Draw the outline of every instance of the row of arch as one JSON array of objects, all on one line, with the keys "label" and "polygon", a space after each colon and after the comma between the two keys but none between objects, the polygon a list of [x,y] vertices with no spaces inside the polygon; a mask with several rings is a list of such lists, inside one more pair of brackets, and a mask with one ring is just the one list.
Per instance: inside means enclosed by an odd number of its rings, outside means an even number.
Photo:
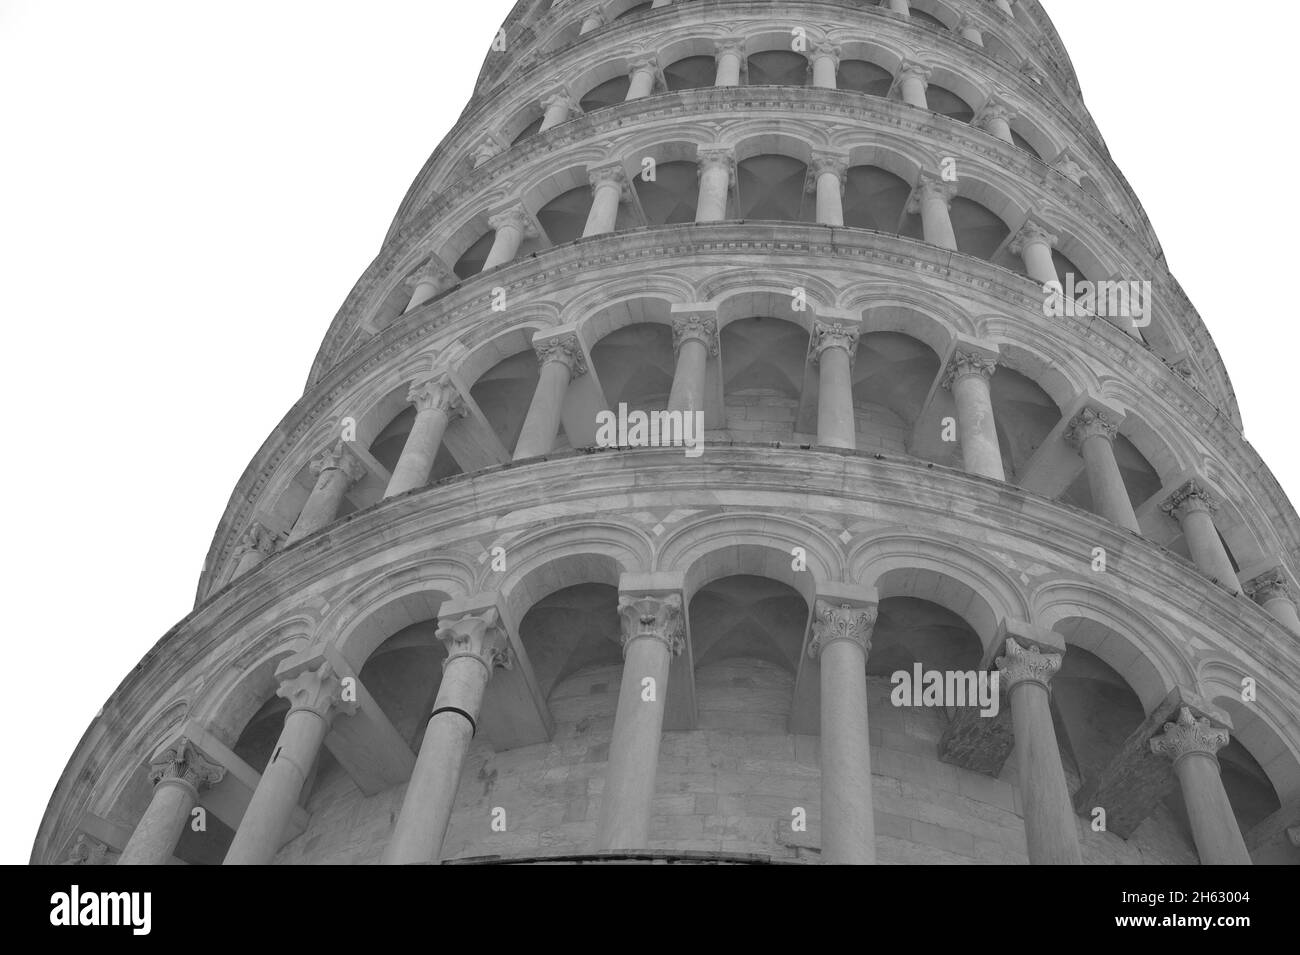
[{"label": "row of arch", "polygon": [[[852,302],[863,318],[852,385],[859,448],[961,467],[954,445],[936,445],[920,427],[935,380],[960,336],[988,341],[1002,356],[990,387],[1007,480],[1019,484],[1035,452],[1085,394],[1128,409],[1114,447],[1134,510],[1191,471],[1201,474],[1224,499],[1218,522],[1228,553],[1239,569],[1274,552],[1268,526],[1239,476],[1209,458],[1181,421],[1158,410],[1141,390],[1120,380],[1096,375],[1080,356],[1013,321],[991,315],[973,319],[934,300],[923,304],[877,293],[870,302]],[[451,362],[471,415],[452,422],[430,478],[432,484],[467,470],[447,444],[486,439],[501,446],[505,463],[519,438],[539,376],[532,338],[557,326],[571,327],[588,355],[592,386],[606,408],[629,407],[649,411],[665,408],[674,373],[673,305],[690,297],[685,287],[670,295],[646,295],[644,278],[580,297],[563,312],[521,318],[503,329],[480,329],[445,350],[435,363]],[[806,380],[808,345],[818,309],[797,313],[779,279],[758,290],[751,272],[729,289],[724,275],[711,310],[717,317],[719,353],[709,361],[716,402],[705,413],[711,441],[800,443],[815,431],[815,410]],[[356,441],[391,472],[403,449],[416,414],[407,400],[407,384],[432,370],[433,356],[416,356],[391,377],[376,381],[346,404],[348,417],[356,422]],[[336,439],[338,418],[324,420],[298,443],[301,456],[265,491],[258,521],[286,534],[314,486],[306,460]],[[1055,492],[1063,502],[1091,511],[1095,507],[1083,472],[1069,486]],[[379,499],[374,488],[356,490],[342,514],[365,508]],[[834,290],[809,279],[809,295],[835,300]],[[564,431],[555,450],[585,446]],[[1152,528],[1152,536],[1178,537],[1167,529]],[[1148,520],[1164,519],[1149,508]]]},{"label": "row of arch", "polygon": [[[164,713],[126,749],[145,758],[181,717],[197,719],[253,766],[264,762],[284,711],[274,695],[276,663],[323,638],[334,644],[418,749],[419,717],[436,693],[439,652],[431,624],[444,600],[496,588],[505,619],[538,667],[537,679],[547,695],[584,669],[618,664],[617,644],[608,637],[622,575],[681,568],[684,604],[690,608],[699,668],[729,657],[756,658],[791,672],[797,668],[809,608],[824,581],[843,579],[878,588],[882,620],[871,652],[883,673],[915,659],[929,667],[973,667],[1006,620],[1028,619],[1065,637],[1076,668],[1061,671],[1075,694],[1102,685],[1109,726],[1102,742],[1114,749],[1175,686],[1194,690],[1233,716],[1240,752],[1224,752],[1225,781],[1234,770],[1250,805],[1244,830],[1300,788],[1300,764],[1283,728],[1292,719],[1272,697],[1246,707],[1238,696],[1246,668],[1217,654],[1189,656],[1187,638],[1094,582],[1056,578],[1030,588],[1011,576],[994,555],[949,539],[902,530],[886,531],[844,548],[811,523],[771,513],[734,513],[684,521],[658,541],[629,524],[590,519],[530,532],[510,542],[512,569],[507,575],[486,574],[472,559],[444,551],[373,572],[331,597],[325,616],[308,609],[292,612],[216,662],[201,693]],[[789,547],[807,548],[808,572],[790,570]],[[748,625],[761,616],[765,633],[755,636]]]}]

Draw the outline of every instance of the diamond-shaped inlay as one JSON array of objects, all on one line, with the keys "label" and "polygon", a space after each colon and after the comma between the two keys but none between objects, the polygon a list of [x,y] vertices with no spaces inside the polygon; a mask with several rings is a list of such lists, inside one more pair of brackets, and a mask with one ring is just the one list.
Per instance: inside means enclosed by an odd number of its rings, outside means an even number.
[{"label": "diamond-shaped inlay", "polygon": [[656,537],[660,536],[664,533],[666,529],[663,523],[657,523],[652,529],[652,531]]},{"label": "diamond-shaped inlay", "polygon": [[843,530],[838,536],[842,543],[846,545],[852,540],[852,536],[847,530]]}]

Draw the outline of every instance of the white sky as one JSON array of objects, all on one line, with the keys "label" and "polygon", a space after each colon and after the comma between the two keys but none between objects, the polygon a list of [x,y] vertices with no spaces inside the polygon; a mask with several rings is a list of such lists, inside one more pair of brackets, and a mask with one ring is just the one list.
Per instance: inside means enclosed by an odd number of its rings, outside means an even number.
[{"label": "white sky", "polygon": [[[9,718],[4,721],[0,862],[25,862],[52,787],[98,708],[147,650],[191,609],[199,570],[230,493],[249,460],[301,393],[315,350],[343,299],[376,252],[407,186],[467,102],[484,53],[512,0],[220,0],[0,0],[0,307],[6,368],[0,383],[7,429],[3,563]],[[1251,439],[1286,489],[1300,490],[1300,456],[1294,442],[1296,315],[1271,290],[1290,279],[1298,198],[1290,177],[1292,119],[1276,110],[1277,91],[1288,86],[1299,17],[1294,3],[1240,9],[1207,0],[1046,0],[1103,135],[1155,224],[1173,270],[1201,312],[1228,364]]]}]

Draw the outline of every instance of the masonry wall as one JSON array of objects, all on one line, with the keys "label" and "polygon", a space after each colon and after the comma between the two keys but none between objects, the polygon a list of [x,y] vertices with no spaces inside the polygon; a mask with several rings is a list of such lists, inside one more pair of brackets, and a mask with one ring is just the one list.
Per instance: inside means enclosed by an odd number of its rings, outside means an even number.
[{"label": "masonry wall", "polygon": [[[649,848],[754,853],[790,862],[818,860],[820,797],[817,737],[786,734],[794,678],[786,671],[762,660],[731,659],[697,670],[698,730],[663,734]],[[619,666],[584,670],[560,683],[549,698],[557,729],[552,742],[496,754],[476,743],[469,754],[444,850],[444,859],[588,852],[595,832],[620,679]],[[939,762],[935,751],[947,717],[938,709],[893,708],[886,678],[869,679],[872,757],[878,856],[881,864],[1027,863],[1017,779],[1011,764],[997,780]],[[321,772],[307,805],[313,816],[309,829],[282,850],[277,863],[378,863],[395,822],[405,787],[365,798],[334,763]],[[1083,857],[1090,864],[1195,864],[1195,854],[1169,813],[1162,808],[1127,841],[1092,830],[1079,819]],[[807,810],[807,832],[792,831],[793,809]],[[505,832],[492,831],[493,809],[505,809]]]}]

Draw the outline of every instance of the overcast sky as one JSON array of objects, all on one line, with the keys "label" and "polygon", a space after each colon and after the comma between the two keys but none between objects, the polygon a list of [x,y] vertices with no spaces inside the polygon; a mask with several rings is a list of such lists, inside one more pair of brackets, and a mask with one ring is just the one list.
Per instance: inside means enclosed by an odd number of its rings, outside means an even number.
[{"label": "overcast sky", "polygon": [[[9,705],[2,742],[6,770],[0,862],[25,862],[52,787],[98,708],[144,653],[192,607],[198,573],[232,489],[253,454],[301,393],[316,348],[347,293],[375,254],[407,186],[468,100],[482,58],[511,0],[451,3],[446,0],[0,0],[0,314],[4,329],[5,501],[3,548]],[[1290,174],[1294,125],[1272,102],[1288,82],[1299,18],[1291,2],[1241,8],[1204,0],[1047,0],[1105,140],[1154,222],[1170,263],[1217,340],[1237,390],[1249,437],[1288,491],[1300,490],[1300,456],[1294,445],[1296,314],[1268,291],[1290,279],[1297,200]]]}]

